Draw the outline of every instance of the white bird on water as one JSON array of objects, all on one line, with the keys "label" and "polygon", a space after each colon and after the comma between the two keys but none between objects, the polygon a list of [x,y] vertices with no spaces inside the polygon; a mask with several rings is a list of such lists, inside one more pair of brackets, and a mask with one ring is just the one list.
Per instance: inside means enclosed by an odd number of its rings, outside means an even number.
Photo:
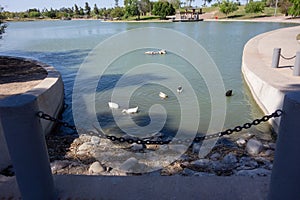
[{"label": "white bird on water", "polygon": [[119,107],[120,106],[116,103],[110,102],[108,102],[109,108],[114,109],[118,109]]},{"label": "white bird on water", "polygon": [[160,92],[159,95],[162,99],[164,99],[168,98],[168,95],[162,92]]},{"label": "white bird on water", "polygon": [[180,85],[177,89],[177,92],[180,93],[183,91],[182,85],[181,87]]},{"label": "white bird on water", "polygon": [[122,113],[133,114],[133,113],[137,113],[138,111],[138,106],[134,108],[124,109],[123,108]]}]

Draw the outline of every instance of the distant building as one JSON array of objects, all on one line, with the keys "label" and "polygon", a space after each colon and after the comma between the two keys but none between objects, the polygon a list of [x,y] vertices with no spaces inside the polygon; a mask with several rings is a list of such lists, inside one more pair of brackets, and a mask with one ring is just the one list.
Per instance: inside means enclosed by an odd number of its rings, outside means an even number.
[{"label": "distant building", "polygon": [[177,10],[175,15],[175,19],[172,21],[200,21],[204,19],[200,19],[200,15],[202,14],[202,10],[201,8],[197,10],[194,8],[192,9],[187,10],[189,9],[187,9],[184,11]]}]

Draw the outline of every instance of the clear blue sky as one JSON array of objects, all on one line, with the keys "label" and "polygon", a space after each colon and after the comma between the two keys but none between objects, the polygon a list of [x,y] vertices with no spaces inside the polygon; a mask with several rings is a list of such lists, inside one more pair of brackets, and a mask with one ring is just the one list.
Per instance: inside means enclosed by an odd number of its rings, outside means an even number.
[{"label": "clear blue sky", "polygon": [[[44,8],[51,9],[49,8],[58,9],[63,7],[67,7],[70,8],[76,4],[79,6],[84,8],[85,2],[89,3],[90,7],[94,8],[93,7],[95,3],[97,4],[98,8],[102,8],[105,7],[107,8],[114,7],[115,3],[115,0],[0,0],[0,5],[5,8],[3,9],[6,11],[25,11],[31,8],[37,8],[41,10]],[[200,6],[203,4],[203,0],[196,0],[191,4],[194,6]],[[123,6],[123,4],[124,0],[119,0],[119,6]],[[240,0],[243,4],[246,0]],[[185,0],[180,1],[185,2]],[[157,0],[153,0],[151,1],[155,1]]]},{"label": "clear blue sky", "polygon": [[[88,2],[91,8],[92,6],[92,9],[95,3],[96,3],[99,9],[104,7],[108,8],[110,7],[114,7],[116,1],[112,0],[0,0],[0,5],[7,11],[25,11],[31,8],[36,8],[41,9],[45,8],[50,9],[51,7],[54,9],[58,9],[64,7],[70,7],[70,8],[76,4],[79,6],[84,8],[85,2]],[[119,5],[123,7],[123,4],[124,0],[119,0]]]}]

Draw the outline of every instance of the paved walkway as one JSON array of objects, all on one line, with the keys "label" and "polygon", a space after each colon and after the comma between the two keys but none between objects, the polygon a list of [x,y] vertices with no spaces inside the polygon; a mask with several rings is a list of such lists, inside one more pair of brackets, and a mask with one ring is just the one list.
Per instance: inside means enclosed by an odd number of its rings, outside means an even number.
[{"label": "paved walkway", "polygon": [[[281,54],[285,57],[291,57],[295,56],[297,51],[300,51],[300,43],[296,40],[296,36],[300,33],[300,26],[293,27],[276,30],[259,35],[253,38],[245,45],[244,49],[242,67],[242,71],[254,98],[265,114],[273,113],[276,109],[282,109],[284,96],[287,92],[294,91],[300,91],[300,76],[293,76],[293,67],[296,59],[287,60],[280,58],[279,68],[271,68],[273,52],[273,48],[281,48]],[[275,131],[278,132],[278,126],[280,122],[280,118],[278,118],[270,121],[273,126]]]},{"label": "paved walkway", "polygon": [[[151,176],[111,177],[107,176],[86,176],[64,175],[54,176],[57,194],[60,200],[75,199],[101,199],[120,200],[124,199],[137,200],[155,199],[168,200],[184,199],[195,200],[203,199],[208,200],[262,200],[267,198],[269,179],[268,177],[256,177],[256,178],[237,176],[231,177],[218,177],[214,176],[208,177],[193,177],[173,176],[171,177]],[[18,199],[20,195],[17,189],[15,178],[0,177],[0,199],[9,199],[13,197],[12,199]]]}]

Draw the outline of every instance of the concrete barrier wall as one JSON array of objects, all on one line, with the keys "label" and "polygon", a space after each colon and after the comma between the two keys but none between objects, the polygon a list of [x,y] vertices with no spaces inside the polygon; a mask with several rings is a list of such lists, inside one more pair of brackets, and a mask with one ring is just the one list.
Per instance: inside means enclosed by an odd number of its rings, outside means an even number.
[{"label": "concrete barrier wall", "polygon": [[[256,102],[265,114],[269,114],[274,112],[274,111],[278,109],[282,109],[283,102],[284,96],[285,94],[279,90],[274,87],[273,87],[263,80],[250,70],[248,69],[246,64],[244,62],[243,64],[242,71],[244,75],[244,78],[247,84],[250,89],[252,95]],[[271,119],[270,122],[275,132],[278,132],[280,122],[280,118],[274,118],[276,119]]]},{"label": "concrete barrier wall", "polygon": [[[300,32],[300,26],[284,28],[261,34],[249,40],[244,47],[242,62],[242,71],[245,80],[255,100],[265,114],[269,114],[278,109],[282,109],[284,97],[287,92],[300,91],[300,77],[293,76],[293,71],[290,67],[294,65],[295,60],[291,59],[289,60],[281,58],[280,57],[279,68],[271,68],[274,48],[281,48],[281,53],[287,57],[293,57],[299,49],[299,44],[296,39],[297,34]],[[280,121],[280,117],[269,121],[273,127],[274,131],[278,133]]]},{"label": "concrete barrier wall", "polygon": [[[60,73],[50,66],[33,60],[28,59],[18,58],[24,60],[32,62],[34,65],[38,65],[44,68],[48,73],[47,77],[43,80],[37,85],[33,88],[25,93],[16,95],[15,101],[22,101],[22,96],[31,95],[35,97],[35,101],[37,101],[38,109],[47,113],[53,116],[58,116],[63,106],[64,94],[64,89],[62,79]],[[10,158],[7,147],[6,142],[3,131],[3,126],[6,125],[1,123],[1,117],[0,119],[0,170],[1,170],[12,164]],[[53,127],[53,123],[49,121],[41,120],[42,130],[45,135],[51,132],[51,130]],[[12,105],[6,104],[8,103],[2,104],[6,98],[0,100],[0,106],[14,106],[12,101]],[[5,114],[4,112],[0,115]],[[35,110],[31,112],[36,112]],[[17,127],[17,121],[16,124]]]}]

